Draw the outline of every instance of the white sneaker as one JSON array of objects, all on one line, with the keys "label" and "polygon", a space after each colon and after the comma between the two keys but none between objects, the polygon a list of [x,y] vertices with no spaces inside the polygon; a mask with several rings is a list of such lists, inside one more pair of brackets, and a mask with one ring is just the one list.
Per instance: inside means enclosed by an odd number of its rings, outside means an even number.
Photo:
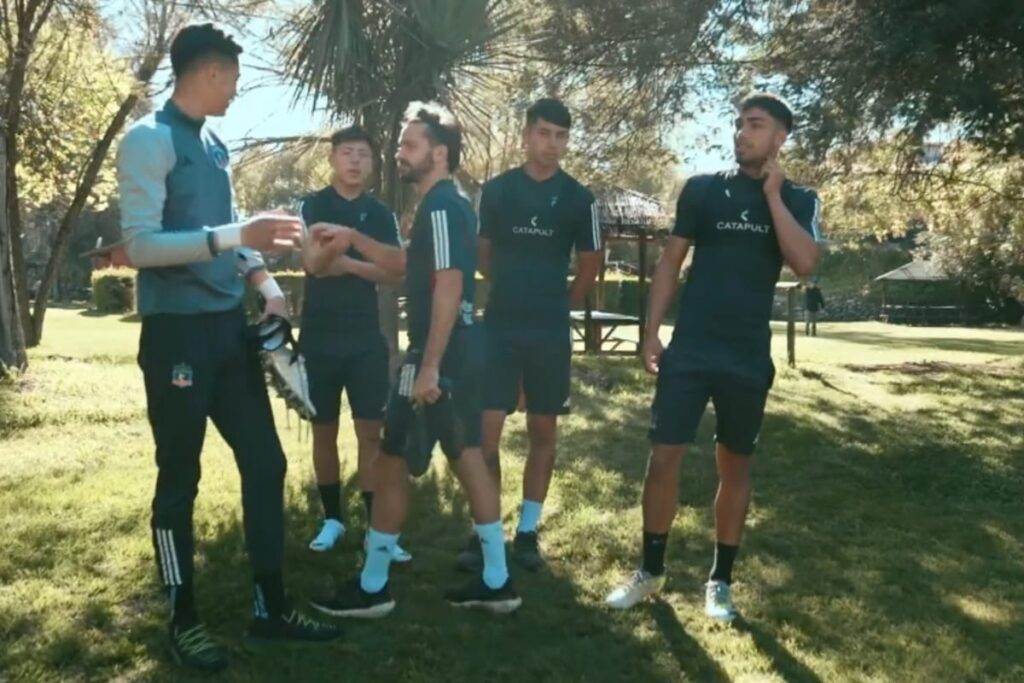
[{"label": "white sneaker", "polygon": [[316,552],[325,552],[333,548],[344,536],[346,530],[344,525],[340,521],[333,519],[326,519],[323,523],[321,530],[309,545],[310,549]]},{"label": "white sneaker", "polygon": [[[399,545],[396,543],[392,552],[391,561],[398,564],[403,564],[411,562],[413,558],[413,556]],[[364,536],[364,541],[363,545],[364,549],[364,553],[368,552],[368,537]]]},{"label": "white sneaker", "polygon": [[737,615],[736,610],[731,598],[731,591],[730,586],[722,581],[715,580],[706,582],[705,612],[707,616],[722,622],[732,622]]},{"label": "white sneaker", "polygon": [[635,571],[630,577],[628,581],[611,592],[606,599],[606,606],[615,609],[629,609],[642,600],[660,592],[665,582],[665,576],[654,576],[644,570],[640,569]]}]

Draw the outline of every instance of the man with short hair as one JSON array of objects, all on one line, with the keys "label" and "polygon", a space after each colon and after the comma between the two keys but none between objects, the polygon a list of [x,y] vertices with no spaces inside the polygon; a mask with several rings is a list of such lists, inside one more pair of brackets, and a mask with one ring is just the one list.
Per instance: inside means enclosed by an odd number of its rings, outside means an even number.
[{"label": "man with short hair", "polygon": [[[814,191],[787,181],[777,155],[792,129],[793,115],[786,101],[769,93],[754,93],[740,102],[734,138],[738,170],[690,177],[679,196],[675,228],[666,242],[652,283],[643,356],[647,371],[658,376],[649,435],[652,446],[643,492],[643,558],[641,568],[606,598],[610,608],[626,609],[660,590],[665,582],[665,547],[678,504],[678,473],[687,445],[693,442],[709,399],[714,403],[716,418],[716,458],[720,482],[714,505],[717,546],[705,594],[705,613],[715,620],[730,621],[737,615],[731,596],[732,571],[751,495],[750,468],[774,374],[770,351],[770,318],[776,283],[785,262],[800,276],[810,275],[818,258],[819,199]],[[664,350],[658,334],[691,243],[696,249],[670,345]]]},{"label": "man with short hair", "polygon": [[[529,571],[538,571],[545,563],[538,544],[538,527],[555,466],[558,416],[569,414],[571,361],[570,308],[581,309],[600,268],[602,248],[598,208],[592,193],[560,167],[567,150],[572,122],[570,111],[556,98],[541,98],[528,109],[523,133],[524,163],[488,181],[483,187],[480,204],[479,269],[492,283],[485,313],[488,382],[484,394],[483,450],[499,491],[501,483],[499,447],[506,416],[516,410],[521,387],[527,412],[528,454],[523,480],[520,517],[513,543],[513,560]],[[480,566],[480,546],[473,537],[457,561],[463,570]],[[576,251],[576,275],[570,286],[566,285],[572,251]]]},{"label": "man with short hair", "polygon": [[[346,532],[342,513],[339,458],[337,444],[341,393],[346,391],[357,442],[358,477],[369,525],[373,496],[372,463],[379,453],[382,425],[389,384],[389,352],[380,328],[376,284],[397,282],[397,278],[367,260],[353,248],[335,257],[313,239],[303,248],[303,262],[306,272],[300,346],[305,359],[311,399],[317,413],[312,420],[314,470],[324,512],[323,525],[309,548],[320,553],[333,548]],[[330,164],[333,170],[331,184],[303,200],[301,214],[306,224],[331,223],[350,227],[380,242],[397,248],[401,243],[397,218],[387,206],[367,192],[367,183],[374,169],[377,148],[369,134],[360,126],[350,126],[337,131],[331,138]],[[412,557],[396,544],[394,562],[409,562]]]},{"label": "man with short hair", "polygon": [[312,226],[313,238],[334,254],[346,253],[351,246],[385,271],[406,274],[409,348],[388,402],[381,453],[374,466],[375,496],[366,559],[360,576],[340,587],[334,596],[312,601],[315,608],[335,616],[373,618],[388,614],[396,607],[389,590],[389,568],[408,509],[409,439],[416,428],[416,411],[436,409],[441,418],[436,436],[465,491],[483,550],[483,572],[465,587],[447,593],[446,598],[454,606],[483,608],[500,614],[516,610],[522,603],[508,575],[500,510],[500,494],[485,465],[480,447],[480,387],[483,363],[479,326],[474,322],[476,216],[470,203],[459,191],[451,176],[460,165],[463,132],[454,116],[438,104],[414,102],[407,111],[396,156],[401,180],[413,185],[420,200],[406,250],[380,243],[352,228],[319,224]]},{"label": "man with short hair", "polygon": [[264,271],[258,250],[288,250],[303,236],[299,219],[275,213],[235,222],[227,147],[206,126],[206,116],[223,116],[236,93],[241,47],[211,24],[185,26],[173,39],[170,50],[175,83],[173,95],[162,109],[135,122],[126,133],[118,149],[117,172],[126,261],[138,269],[138,309],[142,322],[138,361],[144,376],[148,413],[156,445],[157,481],[152,510],[152,533],[158,572],[169,593],[171,608],[169,635],[171,652],[180,665],[204,671],[219,671],[228,664],[225,650],[213,641],[199,618],[193,595],[193,505],[200,477],[200,457],[209,417],[233,451],[241,474],[245,537],[254,576],[254,615],[247,632],[252,639],[323,641],[341,636],[339,629],[312,621],[295,610],[286,601],[282,575],[284,531],[283,491],[286,462],[276,431],[257,351],[248,339],[242,301],[245,278],[259,287],[267,302],[266,312],[288,315],[281,289]]}]

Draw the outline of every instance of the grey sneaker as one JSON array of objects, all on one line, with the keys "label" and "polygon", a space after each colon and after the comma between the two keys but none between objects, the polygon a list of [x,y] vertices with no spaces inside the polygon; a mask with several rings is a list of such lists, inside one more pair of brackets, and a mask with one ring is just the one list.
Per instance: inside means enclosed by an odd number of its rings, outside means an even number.
[{"label": "grey sneaker", "polygon": [[723,581],[713,580],[706,583],[705,614],[714,619],[724,622],[731,622],[738,615],[732,601],[730,586]]},{"label": "grey sneaker", "polygon": [[654,576],[642,569],[637,569],[625,583],[618,587],[607,596],[606,601],[607,606],[614,609],[629,609],[645,598],[655,595],[663,588],[665,581],[665,576]]}]

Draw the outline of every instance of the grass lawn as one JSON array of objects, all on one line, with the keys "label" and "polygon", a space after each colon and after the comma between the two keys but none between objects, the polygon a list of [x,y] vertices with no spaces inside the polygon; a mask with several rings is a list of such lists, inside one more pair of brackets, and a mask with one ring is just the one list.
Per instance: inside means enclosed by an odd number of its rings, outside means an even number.
[{"label": "grass lawn", "polygon": [[[516,578],[526,603],[508,618],[456,611],[441,601],[441,590],[455,578],[451,562],[470,524],[464,498],[439,455],[428,475],[415,483],[404,546],[416,555],[413,566],[394,571],[397,612],[384,622],[350,624],[345,641],[328,647],[285,647],[253,653],[241,645],[251,599],[241,528],[239,482],[230,452],[211,429],[196,513],[198,603],[213,631],[232,647],[233,665],[223,680],[354,681],[1024,681],[1024,427],[1024,334],[1018,331],[904,328],[870,324],[819,324],[820,338],[798,340],[798,369],[783,368],[784,336],[776,335],[777,380],[756,461],[755,496],[737,569],[736,597],[745,617],[731,628],[708,623],[702,616],[702,590],[712,550],[713,416],[709,416],[685,464],[679,491],[682,506],[670,540],[668,585],[664,598],[627,613],[609,613],[602,597],[637,561],[640,532],[639,494],[646,458],[645,434],[652,383],[630,359],[580,359],[575,368],[575,413],[563,423],[560,464],[541,528],[551,571]],[[71,310],[51,310],[45,343],[31,354],[32,372],[0,389],[0,680],[185,680],[164,651],[164,601],[157,584],[147,526],[155,469],[139,371],[134,362],[138,324]],[[342,437],[351,536],[333,553],[315,556],[305,548],[318,523],[308,441],[277,414],[289,460],[287,578],[292,595],[300,602],[357,570],[363,517],[355,484],[353,436]],[[516,415],[505,437],[505,528],[512,530],[525,449],[524,419]]]}]

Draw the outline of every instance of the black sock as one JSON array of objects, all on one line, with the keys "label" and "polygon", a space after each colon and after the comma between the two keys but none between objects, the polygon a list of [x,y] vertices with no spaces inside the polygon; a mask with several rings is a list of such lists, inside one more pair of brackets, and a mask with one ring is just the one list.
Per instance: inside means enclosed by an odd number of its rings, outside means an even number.
[{"label": "black sock", "polygon": [[713,565],[709,576],[709,580],[716,581],[721,581],[727,584],[731,584],[732,580],[732,569],[738,550],[738,546],[720,543],[716,543],[716,547]]},{"label": "black sock", "polygon": [[341,512],[340,495],[340,483],[333,483],[335,484],[318,485],[324,511],[324,515],[326,519],[333,519],[343,523]]},{"label": "black sock", "polygon": [[366,519],[367,527],[369,527],[372,519],[372,505],[374,494],[372,491],[362,491],[362,496],[366,511]]},{"label": "black sock", "polygon": [[171,623],[178,628],[190,627],[200,622],[195,606],[193,590],[191,581],[182,585],[169,587],[169,597],[171,605]]},{"label": "black sock", "polygon": [[665,568],[665,556],[668,534],[656,534],[645,532],[643,534],[643,564],[641,568],[653,576],[660,576],[664,574]]},{"label": "black sock", "polygon": [[282,575],[279,571],[275,573],[259,574],[255,576],[255,597],[254,612],[257,617],[268,618],[281,616],[285,608],[285,598]]}]

